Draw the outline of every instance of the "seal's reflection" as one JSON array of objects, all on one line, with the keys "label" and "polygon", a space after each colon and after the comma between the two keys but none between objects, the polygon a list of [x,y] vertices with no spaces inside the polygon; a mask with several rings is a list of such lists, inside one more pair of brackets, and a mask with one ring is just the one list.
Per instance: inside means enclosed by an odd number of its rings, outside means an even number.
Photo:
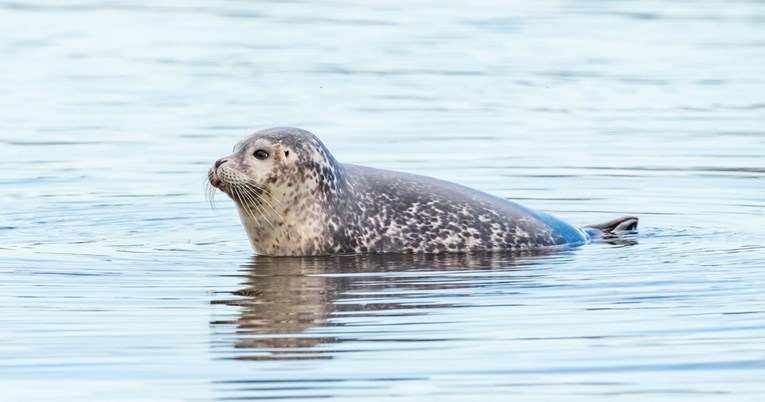
[{"label": "seal's reflection", "polygon": [[[555,261],[540,255],[493,253],[489,254],[385,255],[365,255],[322,257],[253,257],[251,263],[245,265],[247,276],[245,287],[233,293],[232,297],[214,302],[242,308],[236,321],[213,321],[214,326],[236,325],[237,329],[234,345],[237,359],[260,360],[287,359],[312,359],[331,358],[337,350],[319,346],[354,340],[361,328],[357,326],[343,334],[339,329],[350,319],[375,317],[377,323],[393,316],[428,314],[428,309],[458,306],[470,292],[482,287],[510,285],[537,278],[545,272],[530,268],[541,260]],[[567,253],[556,255],[555,259],[567,258]]]}]

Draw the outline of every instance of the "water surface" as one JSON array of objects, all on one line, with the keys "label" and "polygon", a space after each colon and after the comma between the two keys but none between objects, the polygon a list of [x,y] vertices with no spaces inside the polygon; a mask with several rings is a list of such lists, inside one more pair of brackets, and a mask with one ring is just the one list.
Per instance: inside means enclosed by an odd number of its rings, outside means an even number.
[{"label": "water surface", "polygon": [[[765,5],[758,1],[523,1],[337,1],[326,2],[50,1],[0,2],[0,208],[0,385],[8,401],[165,401],[302,399],[371,400],[691,400],[750,401],[765,398],[765,234],[762,215],[765,210]],[[208,166],[250,131],[276,125],[300,126],[318,134],[341,161],[435,176],[491,192],[582,225],[632,213],[641,217],[641,237],[635,245],[596,244],[552,255],[363,256],[284,259],[254,257],[230,201],[219,194],[213,210],[204,198],[203,183]]]}]

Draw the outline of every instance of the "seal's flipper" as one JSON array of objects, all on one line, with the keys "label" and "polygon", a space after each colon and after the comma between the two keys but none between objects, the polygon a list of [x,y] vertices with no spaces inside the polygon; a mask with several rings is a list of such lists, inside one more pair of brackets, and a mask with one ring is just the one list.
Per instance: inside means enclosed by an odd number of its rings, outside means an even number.
[{"label": "seal's flipper", "polygon": [[602,224],[590,225],[585,228],[594,229],[600,232],[604,235],[610,235],[633,234],[638,232],[639,217],[629,216],[616,219]]}]

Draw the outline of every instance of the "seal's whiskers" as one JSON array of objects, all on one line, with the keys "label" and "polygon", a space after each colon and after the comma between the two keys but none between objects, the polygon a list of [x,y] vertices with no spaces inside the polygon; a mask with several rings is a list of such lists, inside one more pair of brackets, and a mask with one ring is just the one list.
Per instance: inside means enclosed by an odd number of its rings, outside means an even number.
[{"label": "seal's whiskers", "polygon": [[240,187],[235,189],[239,196],[241,204],[246,208],[251,206],[255,207],[263,218],[274,230],[276,229],[272,222],[267,218],[264,212],[264,208],[261,207],[260,203],[256,200],[254,196],[246,190],[246,187]]},{"label": "seal's whiskers", "polygon": [[216,209],[215,204],[215,196],[216,190],[210,182],[210,175],[208,174],[203,180],[203,185],[205,192],[205,198],[210,205],[211,209]]},{"label": "seal's whiskers", "polygon": [[248,195],[252,201],[254,205],[258,210],[261,215],[267,222],[272,228],[274,230],[276,230],[275,226],[272,222],[266,215],[266,211],[265,209],[258,201],[251,198],[253,196]]},{"label": "seal's whiskers", "polygon": [[239,203],[242,207],[247,215],[250,216],[253,220],[257,220],[250,208],[248,206],[246,202],[244,201],[235,187],[231,187],[231,194],[233,199]]},{"label": "seal's whiskers", "polygon": [[250,187],[251,189],[255,189],[262,192],[271,197],[274,201],[278,202],[281,206],[284,206],[284,204],[270,192],[258,186],[251,182],[246,182],[245,185]]},{"label": "seal's whiskers", "polygon": [[[245,189],[259,201],[263,202],[282,220],[285,224],[287,223],[283,216],[282,216],[266,198],[262,196],[257,194],[253,189],[254,185],[249,183],[245,183]],[[268,194],[276,201],[280,201],[269,193]]]}]

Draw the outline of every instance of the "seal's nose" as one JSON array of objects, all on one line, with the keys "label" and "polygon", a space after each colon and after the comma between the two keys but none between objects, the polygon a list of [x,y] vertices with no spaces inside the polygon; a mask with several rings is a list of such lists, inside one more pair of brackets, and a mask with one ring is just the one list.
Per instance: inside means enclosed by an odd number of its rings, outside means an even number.
[{"label": "seal's nose", "polygon": [[218,169],[222,164],[227,162],[227,159],[220,159],[216,161],[214,167],[215,165],[215,169]]}]

